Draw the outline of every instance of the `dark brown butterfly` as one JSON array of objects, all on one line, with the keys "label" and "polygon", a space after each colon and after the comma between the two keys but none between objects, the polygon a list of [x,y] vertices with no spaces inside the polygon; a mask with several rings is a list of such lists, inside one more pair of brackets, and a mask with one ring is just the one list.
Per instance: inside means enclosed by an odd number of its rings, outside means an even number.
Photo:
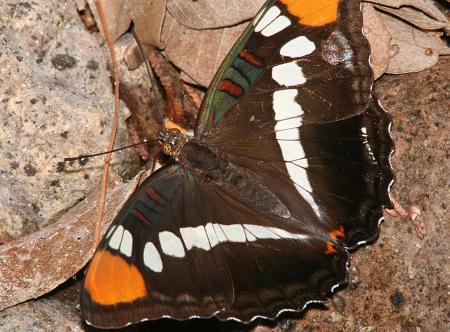
[{"label": "dark brown butterfly", "polygon": [[153,320],[165,317],[182,320],[198,317],[216,317],[221,320],[251,321],[258,317],[274,318],[281,312],[303,310],[309,302],[323,302],[327,293],[346,281],[348,250],[377,237],[383,207],[392,207],[388,192],[394,176],[389,162],[393,147],[389,132],[390,116],[382,110],[372,92],[373,79],[368,42],[362,32],[360,1],[318,0],[268,0],[230,52],[213,80],[200,110],[193,137],[187,137],[176,131],[161,131],[159,137],[165,153],[172,159],[143,183],[127,202],[106,234],[89,266],[81,296],[82,317],[91,325],[104,328],[119,327],[145,320]]}]

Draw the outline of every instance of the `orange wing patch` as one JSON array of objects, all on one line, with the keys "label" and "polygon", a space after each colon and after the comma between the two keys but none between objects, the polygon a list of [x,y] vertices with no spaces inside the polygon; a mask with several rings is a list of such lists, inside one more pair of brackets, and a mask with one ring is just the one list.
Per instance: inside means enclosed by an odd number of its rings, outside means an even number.
[{"label": "orange wing patch", "polygon": [[225,80],[222,80],[219,86],[219,90],[224,91],[235,97],[240,97],[243,93],[243,89],[239,85],[228,79],[223,79]]},{"label": "orange wing patch", "polygon": [[344,229],[345,228],[341,225],[338,229],[332,230],[334,231],[329,232],[330,237],[334,238],[332,239],[343,238],[345,236]]},{"label": "orange wing patch", "polygon": [[325,254],[333,254],[337,252],[333,243],[328,241],[326,243],[326,249]]},{"label": "orange wing patch", "polygon": [[251,53],[250,52],[248,49],[244,49],[240,51],[239,56],[244,59],[251,64],[257,67],[262,67],[263,65],[263,61],[256,56]]},{"label": "orange wing patch", "polygon": [[96,253],[89,267],[85,280],[84,287],[90,295],[93,302],[103,305],[113,305],[125,302],[131,302],[147,295],[144,279],[139,271],[135,266],[128,263],[121,257],[114,255],[107,251],[102,250]]},{"label": "orange wing patch", "polygon": [[339,0],[278,0],[286,6],[290,14],[299,18],[299,23],[308,26],[319,27],[336,21],[339,2]]}]

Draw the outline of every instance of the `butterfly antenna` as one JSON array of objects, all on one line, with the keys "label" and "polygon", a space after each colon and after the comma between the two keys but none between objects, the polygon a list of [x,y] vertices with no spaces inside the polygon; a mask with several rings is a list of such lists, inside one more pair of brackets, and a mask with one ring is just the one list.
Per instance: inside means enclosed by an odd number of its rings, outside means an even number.
[{"label": "butterfly antenna", "polygon": [[139,49],[147,70],[149,78],[150,84],[150,95],[157,109],[159,116],[160,120],[164,127],[165,127],[164,117],[161,112],[161,104],[157,95],[154,90],[158,85],[152,69],[147,57],[146,57],[143,46],[136,32],[134,25],[134,21],[132,21],[130,28]]},{"label": "butterfly antenna", "polygon": [[88,158],[104,155],[106,154],[115,152],[130,148],[131,147],[137,146],[139,145],[152,143],[158,141],[157,139],[152,139],[154,140],[148,140],[141,142],[122,147],[114,149],[109,151],[92,154],[86,155],[81,155],[77,157],[68,157],[64,158],[64,162],[75,161],[77,160],[82,161],[87,159]]}]

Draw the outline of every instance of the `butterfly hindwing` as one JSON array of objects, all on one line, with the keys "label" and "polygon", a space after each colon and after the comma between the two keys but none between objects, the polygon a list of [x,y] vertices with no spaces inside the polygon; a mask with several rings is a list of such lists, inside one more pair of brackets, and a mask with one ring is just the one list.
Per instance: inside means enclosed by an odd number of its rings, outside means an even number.
[{"label": "butterfly hindwing", "polygon": [[310,230],[285,219],[268,216],[246,206],[225,193],[212,182],[204,182],[189,171],[177,165],[165,167],[147,180],[131,198],[102,242],[89,267],[81,297],[82,316],[89,324],[103,328],[124,326],[130,323],[167,317],[181,320],[196,317],[217,317],[224,320],[233,319],[249,321],[258,316],[273,318],[282,310],[301,310],[308,302],[324,300],[325,293],[333,286],[345,280],[347,253],[326,231]]},{"label": "butterfly hindwing", "polygon": [[[342,240],[346,247],[353,247],[357,244],[374,238],[378,233],[378,226],[382,216],[382,207],[393,208],[387,190],[394,179],[389,159],[393,149],[393,144],[389,134],[390,118],[375,100],[370,102],[365,111],[353,117],[327,123],[312,123],[283,127],[286,120],[275,121],[269,111],[266,118],[260,116],[259,125],[249,126],[245,132],[237,133],[232,129],[236,126],[233,117],[226,117],[218,126],[218,136],[212,137],[209,142],[219,153],[227,155],[235,163],[260,175],[260,180],[268,186],[299,221],[313,224],[326,224],[330,233],[343,228]],[[249,122],[251,117],[255,117],[256,112],[242,108],[237,111],[238,122]]]},{"label": "butterfly hindwing", "polygon": [[234,298],[231,304],[216,314],[218,318],[225,320],[234,318],[247,323],[257,317],[275,318],[280,312],[288,310],[300,311],[310,302],[323,301],[328,291],[345,280],[346,270],[347,252],[320,226],[314,229],[299,224],[288,218],[281,218],[248,206],[237,200],[220,187],[211,182],[203,183],[194,178],[192,188],[198,188],[198,194],[204,197],[203,202],[210,202],[203,205],[204,214],[209,222],[205,227],[207,235],[211,224],[220,243],[215,248],[224,258],[232,276]]}]

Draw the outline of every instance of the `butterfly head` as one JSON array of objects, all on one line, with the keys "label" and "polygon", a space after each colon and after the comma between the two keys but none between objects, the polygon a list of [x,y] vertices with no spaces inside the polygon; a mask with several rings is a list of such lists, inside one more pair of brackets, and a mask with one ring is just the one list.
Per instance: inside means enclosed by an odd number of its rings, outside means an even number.
[{"label": "butterfly head", "polygon": [[181,150],[183,146],[188,140],[187,136],[183,135],[180,130],[176,128],[172,128],[168,130],[163,130],[159,132],[157,136],[158,140],[162,146],[163,153],[169,156],[176,158]]}]

